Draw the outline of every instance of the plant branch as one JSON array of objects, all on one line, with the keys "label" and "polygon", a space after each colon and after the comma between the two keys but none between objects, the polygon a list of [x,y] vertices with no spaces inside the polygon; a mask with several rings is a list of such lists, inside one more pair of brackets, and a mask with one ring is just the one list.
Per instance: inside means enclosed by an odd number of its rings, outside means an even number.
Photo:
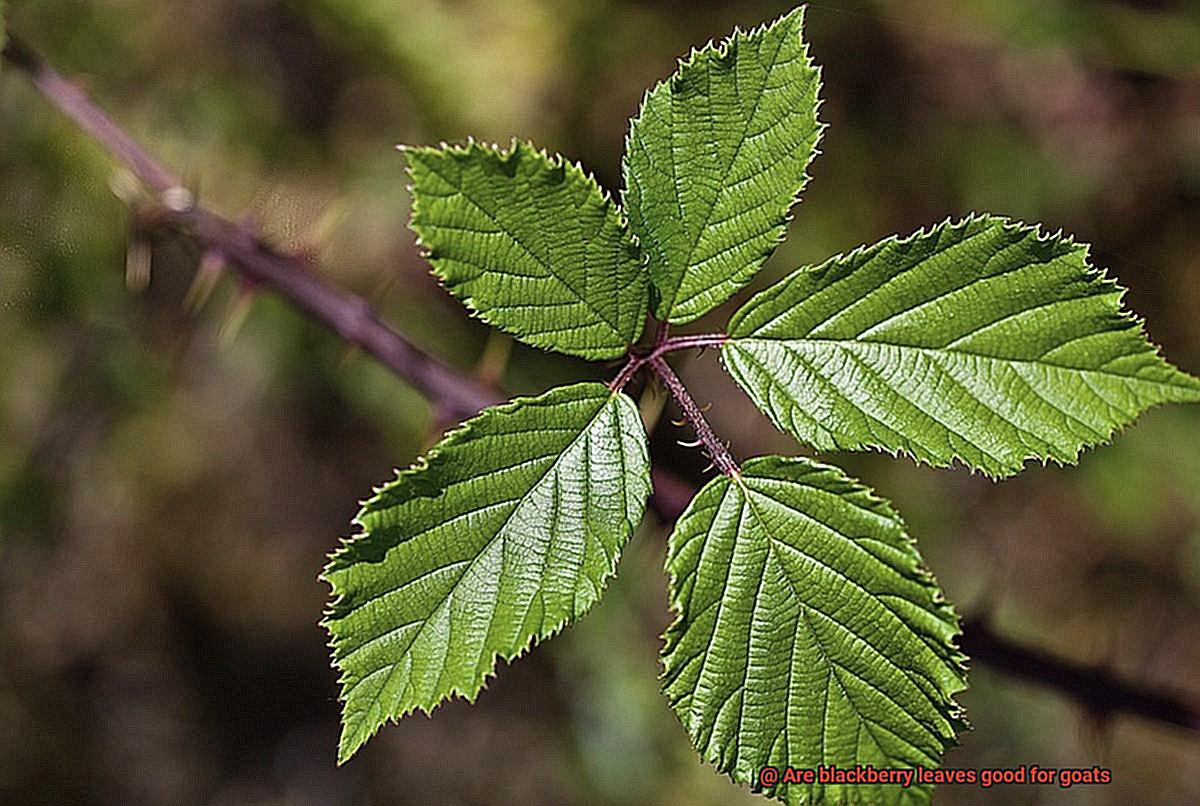
[{"label": "plant branch", "polygon": [[108,150],[111,155],[128,167],[153,191],[161,195],[180,186],[179,180],[149,156],[134,139],[93,103],[81,87],[69,81],[51,67],[39,56],[10,34],[3,48],[3,59],[12,66],[25,72],[36,89],[57,108]]},{"label": "plant branch", "polygon": [[88,98],[84,91],[11,36],[3,50],[4,61],[27,74],[35,88],[53,105],[70,118],[159,197],[161,216],[190,228],[206,247],[216,252],[254,283],[272,288],[308,314],[334,331],[343,341],[362,348],[429,396],[451,418],[470,416],[502,398],[496,391],[475,383],[421,351],[383,321],[365,300],[336,288],[310,270],[303,260],[280,253],[256,235],[251,227],[233,222],[195,204],[176,176],[162,166]]},{"label": "plant branch", "polygon": [[703,413],[682,382],[661,355],[649,359],[649,366],[670,392],[683,413],[685,419],[692,427],[714,465],[723,473],[735,478],[739,472],[738,466],[726,447],[717,437],[704,417]]},{"label": "plant branch", "polygon": [[[188,226],[208,249],[218,252],[249,280],[270,287],[351,344],[357,344],[418,389],[450,418],[468,417],[499,399],[499,393],[428,356],[380,319],[365,300],[338,289],[310,271],[303,261],[278,253],[247,226],[236,224],[192,203],[174,175],[161,166],[75,85],[10,36],[2,60],[27,75],[46,100],[62,111],[159,196],[164,210]],[[1080,665],[996,635],[984,621],[966,622],[962,646],[980,662],[1008,675],[1052,689],[1103,716],[1125,713],[1200,732],[1200,714],[1196,707],[1173,695],[1123,681],[1107,670]],[[658,364],[658,373],[674,394],[675,386],[684,392],[679,405],[694,409],[693,427],[708,428],[699,409],[662,358],[667,351],[718,346],[728,339],[723,333],[669,338],[661,327],[655,346],[646,355],[632,355],[618,377],[622,388],[641,367]],[[695,492],[694,484],[662,468],[654,469],[654,507],[664,522],[671,523],[683,513]],[[711,435],[717,456],[729,454]]]},{"label": "plant branch", "polygon": [[672,352],[688,350],[693,348],[702,350],[711,347],[720,347],[730,339],[727,333],[709,333],[707,334],[700,334],[671,337],[664,340],[655,351],[655,355],[662,355]]},{"label": "plant branch", "polygon": [[1056,657],[1040,649],[1026,646],[996,634],[985,619],[974,619],[964,622],[961,648],[976,662],[984,664],[1004,674],[1054,688],[1075,701],[1091,714],[1103,719],[1118,713],[1130,713],[1187,729],[1193,732],[1200,732],[1200,708],[1175,695],[1124,681],[1106,667],[1082,664]]},{"label": "plant branch", "polygon": [[643,356],[631,355],[626,363],[615,378],[608,385],[611,390],[615,392],[621,391],[627,386],[634,376],[646,363],[648,359]]}]

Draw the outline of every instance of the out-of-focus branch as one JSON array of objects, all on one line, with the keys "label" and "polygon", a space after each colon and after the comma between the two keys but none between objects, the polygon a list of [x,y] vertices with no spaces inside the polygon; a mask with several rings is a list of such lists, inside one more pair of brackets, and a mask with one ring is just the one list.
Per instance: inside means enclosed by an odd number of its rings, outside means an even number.
[{"label": "out-of-focus branch", "polygon": [[40,93],[127,168],[156,196],[160,207],[155,213],[190,228],[206,248],[216,252],[253,284],[271,288],[336,333],[345,342],[360,347],[428,395],[447,417],[455,419],[472,415],[501,398],[497,392],[474,382],[423,352],[383,321],[366,301],[337,288],[310,271],[302,260],[277,252],[248,226],[232,222],[196,204],[175,174],[163,167],[89,98],[81,88],[61,75],[37,54],[10,36],[3,50],[4,61],[26,74]]},{"label": "out-of-focus branch", "polygon": [[971,619],[964,624],[961,647],[974,662],[984,664],[1001,673],[1053,688],[1074,700],[1089,713],[1103,719],[1119,713],[1128,713],[1173,725],[1200,733],[1200,708],[1173,694],[1123,680],[1106,667],[1082,664],[1056,657],[1040,649],[1024,645],[995,633],[985,619]]},{"label": "out-of-focus branch", "polygon": [[[162,215],[188,227],[208,250],[219,253],[249,281],[273,289],[349,343],[361,347],[425,394],[448,418],[468,417],[500,399],[499,393],[427,355],[384,322],[365,300],[337,288],[309,270],[302,260],[279,253],[247,226],[233,222],[196,204],[176,176],[153,159],[136,141],[97,107],[79,87],[61,75],[40,57],[10,36],[3,52],[3,61],[26,74],[39,92],[138,177],[158,198]],[[973,620],[964,625],[963,649],[978,662],[1024,681],[1051,688],[1100,716],[1125,713],[1200,732],[1200,710],[1180,697],[1123,681],[1107,669],[1080,665],[996,635],[985,621]],[[671,523],[681,514],[696,491],[693,484],[662,468],[654,469],[654,508],[665,523]],[[725,337],[718,335],[680,338],[667,343],[674,349],[711,346]],[[651,357],[661,361],[661,353]]]},{"label": "out-of-focus branch", "polygon": [[199,206],[192,206],[178,214],[207,248],[215,250],[253,282],[269,287],[289,300],[299,308],[334,331],[342,340],[362,348],[425,394],[446,418],[459,419],[469,416],[502,399],[497,391],[475,381],[423,352],[381,319],[365,299],[340,290],[309,270],[301,260],[278,253],[247,227],[234,223]]},{"label": "out-of-focus branch", "polygon": [[179,180],[147,154],[134,139],[95,105],[80,87],[66,79],[51,67],[38,55],[10,34],[3,48],[3,58],[9,65],[25,72],[36,89],[57,108],[106,148],[112,156],[127,166],[152,190],[159,194],[163,194],[180,185]]}]

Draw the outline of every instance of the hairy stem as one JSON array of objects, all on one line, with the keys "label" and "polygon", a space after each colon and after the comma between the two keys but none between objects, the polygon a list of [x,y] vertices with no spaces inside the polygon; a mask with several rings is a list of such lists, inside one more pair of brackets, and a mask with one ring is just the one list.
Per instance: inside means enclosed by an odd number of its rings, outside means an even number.
[{"label": "hairy stem", "polygon": [[720,347],[730,339],[727,333],[708,333],[671,337],[664,340],[658,347],[656,351],[658,355],[691,349],[705,349],[711,347]]},{"label": "hairy stem", "polygon": [[670,392],[683,413],[685,420],[691,425],[709,457],[721,472],[735,478],[740,470],[726,447],[718,438],[704,417],[703,413],[682,382],[661,356],[655,356],[649,360],[649,366]]},{"label": "hairy stem", "polygon": [[627,386],[634,376],[645,364],[647,360],[644,356],[631,355],[616,377],[608,385],[611,390],[615,392],[619,392]]},{"label": "hairy stem", "polygon": [[661,346],[667,339],[669,331],[669,323],[664,321],[655,320],[655,330],[653,342],[655,348]]}]

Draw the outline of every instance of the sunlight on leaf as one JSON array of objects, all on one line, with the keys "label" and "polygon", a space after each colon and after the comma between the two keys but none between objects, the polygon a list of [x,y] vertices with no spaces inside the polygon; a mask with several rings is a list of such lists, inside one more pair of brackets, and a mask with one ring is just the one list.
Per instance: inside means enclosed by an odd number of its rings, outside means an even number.
[{"label": "sunlight on leaf", "polygon": [[583,383],[489,409],[448,435],[421,463],[405,471],[366,502],[355,521],[363,530],[333,556],[324,574],[335,596],[325,621],[341,676],[344,711],[339,761],[347,760],[383,723],[419,709],[428,712],[450,696],[476,697],[499,658],[512,659],[586,611],[599,597],[623,547],[641,519],[650,490],[646,437],[634,402],[600,384]]},{"label": "sunlight on leaf", "polygon": [[751,299],[732,319],[721,359],[737,381],[782,430],[823,451],[877,448],[942,467],[959,460],[991,476],[1012,476],[1031,458],[1072,464],[1083,448],[1104,442],[1156,403],[1200,401],[1200,381],[1169,366],[1146,339],[1140,321],[1120,307],[1123,289],[1088,264],[1086,245],[989,215],[936,226],[903,239],[892,238],[794,273]]},{"label": "sunlight on leaf", "polygon": [[[891,507],[838,470],[803,458],[762,457],[746,462],[740,476],[714,478],[697,496],[671,535],[668,562],[672,606],[678,617],[664,636],[664,691],[703,757],[736,780],[758,789],[760,768],[873,765],[878,768],[935,766],[965,724],[952,696],[965,688],[964,657],[954,645],[958,622]],[[930,787],[787,785],[770,788],[769,792],[791,804],[929,802]]]}]

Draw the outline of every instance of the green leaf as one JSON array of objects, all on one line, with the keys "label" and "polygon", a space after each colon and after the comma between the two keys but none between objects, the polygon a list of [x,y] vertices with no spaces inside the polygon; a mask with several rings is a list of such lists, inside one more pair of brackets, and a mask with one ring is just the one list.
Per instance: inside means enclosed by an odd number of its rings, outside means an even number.
[{"label": "green leaf", "polygon": [[802,39],[803,7],[751,33],[736,31],[727,41],[693,52],[673,77],[650,90],[630,130],[626,151],[624,203],[633,229],[649,256],[655,317],[675,323],[691,322],[721,304],[748,282],[784,236],[790,210],[807,180],[806,171],[823,128],[817,119],[820,76]]},{"label": "green leaf", "polygon": [[872,448],[905,453],[935,466],[948,466],[956,459],[991,476],[1012,475],[1029,459],[1075,462],[1082,448],[1104,442],[1148,408],[1164,402],[1200,402],[1200,381],[1169,366],[1144,336],[1140,321],[1120,308],[1123,289],[1087,264],[1087,247],[1018,223],[985,216],[942,224],[904,239],[893,238],[795,273],[751,299],[733,318],[722,358],[732,375],[779,428],[824,451]]},{"label": "green leaf", "polygon": [[650,489],[646,436],[634,402],[598,383],[582,383],[489,409],[445,437],[420,464],[402,472],[367,502],[355,520],[362,530],[333,556],[322,577],[332,586],[333,600],[324,623],[330,634],[335,664],[342,673],[343,729],[338,761],[345,761],[385,722],[419,709],[428,712],[454,694],[474,699],[499,657],[510,660],[586,611],[598,599],[626,541],[641,520]]},{"label": "green leaf", "polygon": [[486,321],[530,344],[590,359],[609,359],[621,356],[643,331],[649,297],[644,261],[617,207],[579,166],[516,142],[507,152],[473,143],[465,147],[405,148],[414,195],[412,224],[437,274],[451,292]]},{"label": "green leaf", "polygon": [[[952,695],[965,688],[964,657],[954,646],[958,623],[891,506],[835,468],[801,458],[763,457],[746,462],[739,477],[718,476],[701,489],[670,538],[668,563],[672,607],[679,616],[666,632],[664,690],[703,758],[758,792],[760,768],[873,765],[877,768],[935,766],[965,724]],[[928,802],[928,787],[789,785],[770,788],[770,793],[791,804]]]}]

